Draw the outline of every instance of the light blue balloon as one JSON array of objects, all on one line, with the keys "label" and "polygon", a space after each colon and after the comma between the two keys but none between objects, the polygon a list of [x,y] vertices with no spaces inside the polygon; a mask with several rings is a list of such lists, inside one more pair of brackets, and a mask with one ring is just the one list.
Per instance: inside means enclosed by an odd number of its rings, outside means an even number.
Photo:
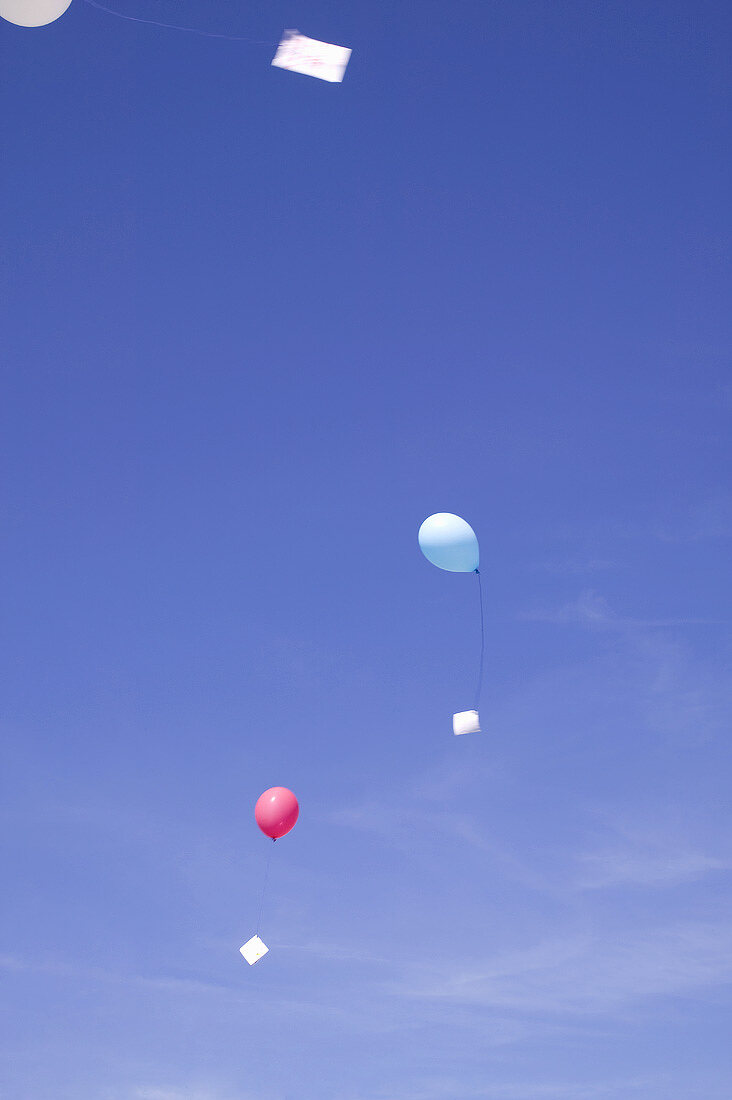
[{"label": "light blue balloon", "polygon": [[478,569],[479,561],[479,548],[476,536],[470,525],[459,516],[449,513],[436,513],[425,520],[419,530],[418,539],[420,548],[427,559],[432,563],[442,569],[454,572],[472,572]]}]

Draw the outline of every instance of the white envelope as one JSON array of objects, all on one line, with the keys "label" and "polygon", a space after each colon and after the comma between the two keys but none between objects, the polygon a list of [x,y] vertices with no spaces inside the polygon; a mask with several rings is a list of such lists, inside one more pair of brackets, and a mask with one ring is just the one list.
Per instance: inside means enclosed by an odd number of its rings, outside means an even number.
[{"label": "white envelope", "polygon": [[332,82],[341,82],[352,51],[347,48],[309,38],[294,30],[288,30],[284,32],[276,54],[271,63],[274,67],[279,67]]},{"label": "white envelope", "polygon": [[453,715],[453,731],[455,735],[480,732],[479,715],[476,710],[469,710],[471,711],[459,712]]},{"label": "white envelope", "polygon": [[240,952],[249,964],[253,965],[267,953],[269,949],[256,934],[240,948]]}]

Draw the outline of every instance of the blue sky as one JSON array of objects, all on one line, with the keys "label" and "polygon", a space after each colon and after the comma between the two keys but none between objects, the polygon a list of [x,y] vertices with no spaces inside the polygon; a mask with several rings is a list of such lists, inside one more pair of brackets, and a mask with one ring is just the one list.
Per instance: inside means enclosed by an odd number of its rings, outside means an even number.
[{"label": "blue sky", "polygon": [[[122,12],[261,39],[267,46],[202,38],[116,20],[77,0],[58,24],[31,32],[0,23],[3,397],[3,895],[0,953],[4,1007],[0,1091],[13,1100],[728,1100],[732,1086],[730,754],[731,316],[730,8],[725,2],[519,2],[108,0]],[[415,544],[421,520],[442,509],[464,515],[478,532],[486,597],[487,667],[480,736],[452,738],[451,713],[470,706],[478,644],[474,579],[431,568]],[[249,969],[237,949],[253,932],[268,843],[252,821],[255,798],[271,784],[291,786],[302,803],[299,825],[276,849],[261,930],[271,954]],[[284,26],[354,48],[345,83],[332,86],[268,66]]]}]

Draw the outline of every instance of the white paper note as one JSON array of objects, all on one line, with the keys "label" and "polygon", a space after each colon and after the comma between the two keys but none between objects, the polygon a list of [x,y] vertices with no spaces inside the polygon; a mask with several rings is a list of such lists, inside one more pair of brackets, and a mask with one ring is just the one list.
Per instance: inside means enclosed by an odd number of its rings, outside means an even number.
[{"label": "white paper note", "polygon": [[352,50],[347,48],[309,38],[294,30],[286,30],[271,65],[332,82],[342,82]]},{"label": "white paper note", "polygon": [[267,953],[269,949],[256,934],[240,948],[240,952],[249,964],[253,965]]},{"label": "white paper note", "polygon": [[479,716],[477,711],[472,710],[464,712],[459,712],[453,715],[453,731],[455,735],[480,732]]}]

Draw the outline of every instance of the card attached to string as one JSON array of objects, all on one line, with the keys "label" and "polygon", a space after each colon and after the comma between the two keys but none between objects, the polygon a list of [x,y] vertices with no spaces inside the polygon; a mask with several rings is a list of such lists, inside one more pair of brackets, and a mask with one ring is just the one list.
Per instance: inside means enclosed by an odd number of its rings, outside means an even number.
[{"label": "card attached to string", "polygon": [[453,715],[453,734],[460,735],[471,733],[481,733],[479,719],[479,715],[477,710],[470,710],[463,712],[459,712]]},{"label": "card attached to string", "polygon": [[301,34],[296,30],[286,30],[271,64],[298,73],[315,77],[330,82],[342,82],[352,50],[348,48],[312,39]]},{"label": "card attached to string", "polygon": [[256,934],[240,948],[240,952],[249,965],[253,965],[263,957],[270,950]]}]

